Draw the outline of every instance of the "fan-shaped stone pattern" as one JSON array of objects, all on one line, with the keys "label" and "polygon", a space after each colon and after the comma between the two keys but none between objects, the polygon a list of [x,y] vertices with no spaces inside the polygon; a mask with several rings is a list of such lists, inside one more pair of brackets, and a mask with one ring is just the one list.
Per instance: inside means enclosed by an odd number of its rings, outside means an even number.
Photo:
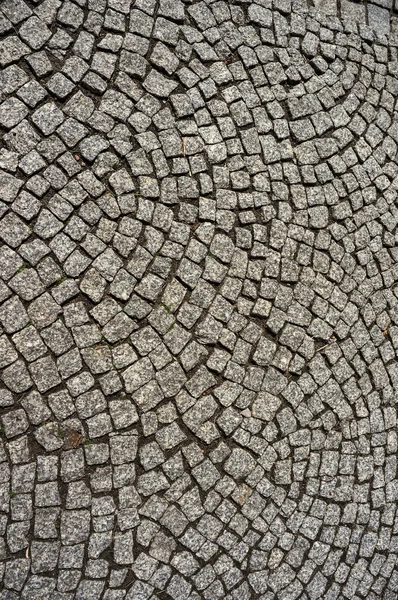
[{"label": "fan-shaped stone pattern", "polygon": [[25,0],[4,0],[0,7],[0,121],[2,141],[0,152],[0,393],[2,437],[0,448],[0,554],[1,600],[157,600],[237,600],[396,599],[398,590],[396,501],[398,497],[396,412],[398,327],[397,263],[398,184],[396,107],[398,55],[394,36],[395,18],[392,2],[315,1],[315,8],[290,0],[247,2],[156,0],[46,0],[29,5]]}]

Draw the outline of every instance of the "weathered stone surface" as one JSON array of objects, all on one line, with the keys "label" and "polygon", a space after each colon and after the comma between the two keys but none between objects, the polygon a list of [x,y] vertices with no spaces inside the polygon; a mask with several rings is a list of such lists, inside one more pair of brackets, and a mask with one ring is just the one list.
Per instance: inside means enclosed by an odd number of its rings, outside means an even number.
[{"label": "weathered stone surface", "polygon": [[195,600],[396,599],[398,592],[397,500],[398,280],[397,40],[398,3],[391,0],[253,0],[249,2],[146,0],[3,0],[0,9],[0,559],[0,600]]}]

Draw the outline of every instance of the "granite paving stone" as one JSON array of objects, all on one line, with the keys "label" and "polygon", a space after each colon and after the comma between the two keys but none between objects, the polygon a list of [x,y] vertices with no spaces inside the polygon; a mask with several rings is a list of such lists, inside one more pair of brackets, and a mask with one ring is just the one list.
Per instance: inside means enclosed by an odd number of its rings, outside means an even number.
[{"label": "granite paving stone", "polygon": [[398,237],[398,3],[391,0],[78,0],[3,0],[0,15],[0,600],[395,600],[398,593],[398,473],[397,469]]}]

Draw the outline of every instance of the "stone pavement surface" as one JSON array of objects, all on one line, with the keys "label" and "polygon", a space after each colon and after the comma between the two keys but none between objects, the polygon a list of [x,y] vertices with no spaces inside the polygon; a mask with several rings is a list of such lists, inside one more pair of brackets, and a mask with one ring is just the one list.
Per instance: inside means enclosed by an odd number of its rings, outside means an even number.
[{"label": "stone pavement surface", "polygon": [[0,127],[0,381],[0,600],[271,600],[398,599],[397,431],[398,345],[398,179],[397,146],[398,44],[394,42],[392,2],[358,3],[324,1],[311,8],[296,0],[218,1],[143,0],[4,0],[0,6]]}]

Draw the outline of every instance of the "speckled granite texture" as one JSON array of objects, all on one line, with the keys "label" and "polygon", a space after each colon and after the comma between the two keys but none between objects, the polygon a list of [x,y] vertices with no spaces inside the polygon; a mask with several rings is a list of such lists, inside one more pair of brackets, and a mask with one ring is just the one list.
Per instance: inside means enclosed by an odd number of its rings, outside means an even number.
[{"label": "speckled granite texture", "polygon": [[398,176],[397,147],[398,45],[395,7],[391,0],[364,3],[316,1],[314,7],[295,0],[222,1],[138,0],[4,0],[0,5],[0,538],[0,600],[398,600],[397,430],[398,346]]}]

